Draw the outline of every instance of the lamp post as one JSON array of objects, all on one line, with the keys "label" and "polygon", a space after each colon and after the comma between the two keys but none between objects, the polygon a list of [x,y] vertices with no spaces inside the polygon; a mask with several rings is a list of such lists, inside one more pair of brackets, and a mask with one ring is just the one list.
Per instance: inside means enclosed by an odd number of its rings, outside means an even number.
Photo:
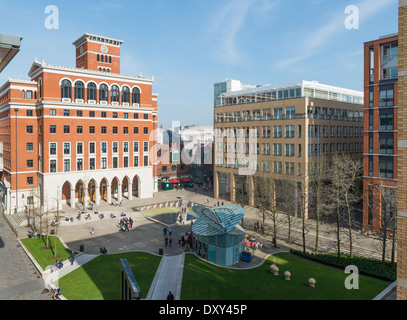
[{"label": "lamp post", "polygon": [[18,209],[18,178],[17,180],[18,174],[18,159],[17,154],[18,150],[17,145],[17,132],[18,134],[17,125],[17,116],[19,109],[17,108],[14,109],[15,113],[15,140],[16,138],[15,144],[15,148],[16,166],[16,175],[15,173],[16,181],[16,202],[15,213],[17,213]]}]

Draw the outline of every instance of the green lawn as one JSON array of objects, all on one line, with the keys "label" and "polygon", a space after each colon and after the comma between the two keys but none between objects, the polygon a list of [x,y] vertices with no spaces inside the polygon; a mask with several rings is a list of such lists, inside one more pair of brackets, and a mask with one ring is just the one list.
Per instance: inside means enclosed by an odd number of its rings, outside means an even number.
[{"label": "green lawn", "polygon": [[124,258],[127,259],[134,274],[142,293],[142,300],[146,297],[162,257],[145,253],[135,252],[129,253],[110,255],[102,255],[87,263],[59,280],[59,285],[63,291],[63,295],[69,300],[121,300],[121,272],[120,259]]},{"label": "green lawn", "polygon": [[[391,283],[360,275],[358,290],[347,290],[344,285],[345,279],[349,275],[338,269],[327,266],[287,253],[281,253],[270,257],[262,266],[253,269],[243,270],[234,270],[217,267],[199,259],[193,255],[186,255],[185,259],[181,299],[186,300],[371,300]],[[277,259],[277,264],[280,270],[280,276],[274,276],[269,273],[272,258]],[[315,288],[310,288],[308,282],[309,278],[316,278],[317,284]],[[285,271],[290,271],[292,275],[291,281],[285,281],[284,276]]]},{"label": "green lawn", "polygon": [[71,250],[67,249],[60,241],[57,237],[57,246],[56,253],[59,258],[53,258],[54,255],[55,237],[49,235],[49,244],[51,247],[51,249],[44,249],[46,246],[46,236],[42,240],[38,237],[31,239],[27,238],[21,240],[23,244],[28,250],[44,271],[48,265],[49,266],[51,265],[57,260],[67,260],[71,254]]}]

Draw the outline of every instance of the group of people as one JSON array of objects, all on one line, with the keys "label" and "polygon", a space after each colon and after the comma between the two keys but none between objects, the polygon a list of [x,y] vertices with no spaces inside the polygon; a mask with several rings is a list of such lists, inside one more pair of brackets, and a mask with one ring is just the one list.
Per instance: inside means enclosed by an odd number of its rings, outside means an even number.
[{"label": "group of people", "polygon": [[113,206],[118,206],[122,207],[123,206],[123,202],[121,200],[120,203],[117,201],[112,201],[111,204]]},{"label": "group of people", "polygon": [[38,232],[36,232],[34,233],[30,231],[28,234],[28,238],[33,239],[37,238],[35,237],[41,237],[39,238],[46,236],[45,232],[42,232],[41,236]]},{"label": "group of people", "polygon": [[62,259],[59,261],[57,260],[52,264],[50,270],[51,268],[51,273],[58,270],[63,268],[63,263]]},{"label": "group of people", "polygon": [[[167,246],[172,247],[172,228],[168,228],[164,227],[163,232],[165,244],[166,248]],[[168,236],[167,234],[168,231]]]},{"label": "group of people", "polygon": [[184,247],[187,243],[191,249],[192,247],[192,233],[189,231],[187,231],[184,236],[183,235],[179,241],[179,244]]},{"label": "group of people", "polygon": [[133,224],[133,222],[132,218],[123,217],[120,221],[119,224],[119,231],[123,232],[128,231],[132,228]]},{"label": "group of people", "polygon": [[264,247],[264,242],[262,242],[256,241],[255,237],[251,235],[250,236],[246,235],[245,234],[244,243],[245,247],[247,250],[252,249],[253,251],[257,249],[258,249],[262,250]]}]

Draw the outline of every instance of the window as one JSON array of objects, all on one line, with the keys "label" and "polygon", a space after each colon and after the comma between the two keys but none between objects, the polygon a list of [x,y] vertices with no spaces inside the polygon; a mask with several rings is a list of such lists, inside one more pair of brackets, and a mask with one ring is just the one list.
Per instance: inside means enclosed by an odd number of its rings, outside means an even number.
[{"label": "window", "polygon": [[101,145],[101,152],[103,153],[107,153],[107,143],[106,142],[102,142]]},{"label": "window", "polygon": [[120,100],[120,94],[119,87],[117,85],[113,85],[111,88],[111,102],[119,102]]},{"label": "window", "polygon": [[57,170],[56,165],[56,160],[50,160],[50,173],[55,173],[57,172],[56,168]]},{"label": "window", "polygon": [[118,151],[118,142],[113,142],[113,148],[112,149],[113,153],[117,153]]},{"label": "window", "polygon": [[283,108],[278,108],[274,109],[274,120],[284,119],[283,118]]},{"label": "window", "polygon": [[139,165],[139,156],[134,156],[134,167],[138,167]]},{"label": "window", "polygon": [[118,168],[118,158],[117,157],[113,157],[113,168]]},{"label": "window", "polygon": [[31,110],[26,110],[26,116],[28,117],[32,117],[33,115],[33,111]]},{"label": "window", "polygon": [[374,105],[374,87],[370,87],[369,90],[369,107],[373,107]]},{"label": "window", "polygon": [[149,163],[148,156],[144,156],[143,159],[144,160],[143,165],[145,166],[149,166]]},{"label": "window", "polygon": [[144,142],[143,145],[143,152],[148,152],[149,150],[149,143],[148,142]]},{"label": "window", "polygon": [[68,159],[64,159],[64,172],[70,172],[70,160]]},{"label": "window", "polygon": [[133,104],[139,104],[140,102],[140,92],[139,88],[133,88],[132,95],[132,100]]},{"label": "window", "polygon": [[390,178],[392,179],[394,175],[393,174],[393,158],[391,157],[379,157],[379,177],[386,178]]},{"label": "window", "polygon": [[101,116],[102,118],[106,118],[107,117],[107,113],[105,112],[101,112]]},{"label": "window", "polygon": [[64,134],[69,134],[70,132],[70,126],[64,126]]},{"label": "window", "polygon": [[373,177],[373,156],[369,156],[368,159],[369,163],[368,164],[368,175],[371,177]]},{"label": "window", "polygon": [[286,138],[294,138],[295,136],[294,129],[294,125],[288,125],[290,126],[286,126]]},{"label": "window", "polygon": [[95,83],[89,83],[87,87],[87,97],[88,101],[91,100],[97,101],[97,87]]},{"label": "window", "polygon": [[125,86],[124,88],[123,86],[122,95],[122,103],[130,103],[130,91],[129,87]]},{"label": "window", "polygon": [[124,156],[123,159],[123,166],[124,168],[128,168],[129,166],[128,156]]},{"label": "window", "polygon": [[273,137],[276,138],[281,138],[282,136],[282,126],[274,126],[273,131],[274,129],[274,132]]},{"label": "window", "polygon": [[56,114],[56,109],[50,109],[50,116],[55,116]]},{"label": "window", "polygon": [[66,98],[71,99],[72,95],[72,86],[70,81],[68,80],[63,80],[61,86],[61,98]]},{"label": "window", "polygon": [[57,153],[57,144],[55,143],[50,143],[50,155],[56,155]]},{"label": "window", "polygon": [[162,166],[162,172],[167,172],[167,166]]},{"label": "window", "polygon": [[33,160],[27,160],[27,168],[33,168],[34,164],[33,165]]},{"label": "window", "polygon": [[95,158],[90,158],[89,161],[89,170],[94,170],[96,169],[95,162]]},{"label": "window", "polygon": [[77,159],[77,171],[83,171],[83,159]]},{"label": "window", "polygon": [[380,109],[379,114],[379,130],[394,130],[394,110],[392,109]]},{"label": "window", "polygon": [[282,172],[282,162],[274,161],[273,164],[274,169],[274,173],[279,174],[283,173]]},{"label": "window", "polygon": [[134,119],[139,119],[139,114],[138,113],[134,113]]},{"label": "window", "polygon": [[77,143],[77,154],[83,154],[83,143]]},{"label": "window", "polygon": [[26,150],[29,151],[33,151],[33,143],[27,143],[26,146]]},{"label": "window", "polygon": [[82,117],[83,115],[83,111],[79,110],[77,110],[77,117]]},{"label": "window", "polygon": [[129,151],[129,143],[127,142],[123,142],[123,151],[124,153],[128,153]]},{"label": "window", "polygon": [[286,164],[286,174],[289,175],[294,175],[294,163],[288,162]]},{"label": "window", "polygon": [[369,131],[375,130],[374,129],[374,117],[373,110],[369,110]]},{"label": "window", "polygon": [[294,157],[294,146],[296,145],[292,144],[286,144],[286,156],[290,157]]},{"label": "window", "polygon": [[55,134],[56,132],[56,126],[54,125],[50,125],[50,134]]},{"label": "window", "polygon": [[101,157],[101,169],[107,169],[107,158],[103,157],[102,159]]},{"label": "window", "polygon": [[90,154],[94,154],[96,151],[95,142],[90,142],[89,145],[89,152]]},{"label": "window", "polygon": [[69,155],[70,153],[70,145],[69,143],[65,143],[63,144],[64,150],[64,155]]},{"label": "window", "polygon": [[77,134],[82,134],[83,132],[83,127],[81,126],[77,126]]},{"label": "window", "polygon": [[95,126],[90,126],[89,129],[89,133],[91,134],[95,134]]},{"label": "window", "polygon": [[118,113],[117,112],[113,112],[112,117],[114,118],[118,118]]},{"label": "window", "polygon": [[286,107],[286,119],[295,119],[295,107]]},{"label": "window", "polygon": [[128,127],[123,127],[123,134],[128,134]]},{"label": "window", "polygon": [[144,127],[144,134],[148,134],[148,127]]},{"label": "window", "polygon": [[274,151],[273,149],[274,153],[272,153],[276,156],[281,156],[282,154],[282,144],[275,144],[273,145]]},{"label": "window", "polygon": [[118,132],[118,127],[113,127],[112,130],[113,134],[117,134]]},{"label": "window", "polygon": [[385,85],[387,86],[382,86],[380,87],[379,96],[379,107],[392,106],[394,106],[394,86],[392,85]]},{"label": "window", "polygon": [[100,85],[99,94],[99,100],[102,101],[108,101],[108,88],[106,84],[102,84]]},{"label": "window", "polygon": [[101,133],[103,134],[107,134],[107,127],[106,126],[102,126],[101,129]]},{"label": "window", "polygon": [[33,177],[27,177],[27,185],[33,185],[34,184],[33,179]]},{"label": "window", "polygon": [[379,136],[379,154],[393,154],[394,152],[394,138],[393,133],[380,133]]},{"label": "window", "polygon": [[148,114],[144,114],[144,119],[147,120],[148,120]]},{"label": "window", "polygon": [[26,129],[27,134],[32,134],[33,132],[33,126],[27,126]]},{"label": "window", "polygon": [[95,117],[95,111],[90,111],[89,113],[89,117]]},{"label": "window", "polygon": [[123,117],[124,119],[128,119],[128,113],[123,113]]},{"label": "window", "polygon": [[76,81],[75,84],[75,89],[74,87],[75,95],[75,99],[84,99],[84,83],[81,81]]}]

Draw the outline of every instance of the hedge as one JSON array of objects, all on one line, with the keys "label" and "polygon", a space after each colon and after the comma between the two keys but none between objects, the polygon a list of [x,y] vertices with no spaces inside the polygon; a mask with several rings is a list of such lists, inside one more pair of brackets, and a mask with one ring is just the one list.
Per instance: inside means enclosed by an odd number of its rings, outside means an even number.
[{"label": "hedge", "polygon": [[352,265],[356,266],[358,269],[360,274],[362,274],[380,279],[387,281],[395,281],[397,276],[397,265],[395,262],[393,267],[391,267],[391,263],[388,261],[385,262],[385,266],[384,273],[381,272],[382,268],[382,261],[378,259],[359,256],[355,256],[354,255],[352,259],[349,254],[341,253],[341,257],[339,265],[337,263],[337,254],[335,253],[318,254],[312,253],[303,253],[302,251],[298,250],[291,249],[291,253],[320,263],[336,267],[344,270],[347,266]]}]

